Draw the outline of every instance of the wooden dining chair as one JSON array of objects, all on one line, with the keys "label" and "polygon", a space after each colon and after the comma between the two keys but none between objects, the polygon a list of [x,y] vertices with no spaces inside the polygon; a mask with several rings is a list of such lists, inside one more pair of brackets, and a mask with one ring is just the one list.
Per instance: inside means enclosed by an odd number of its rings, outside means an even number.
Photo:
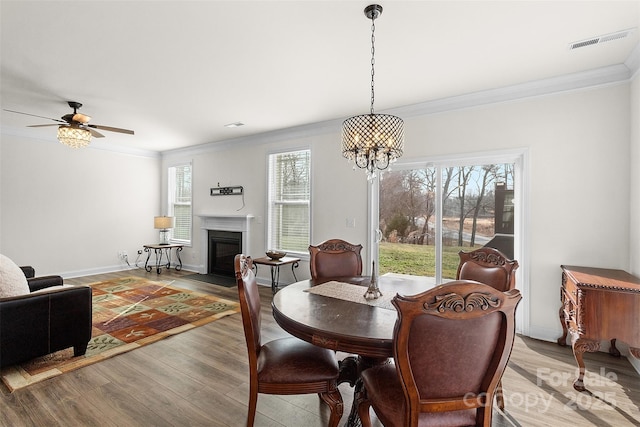
[{"label": "wooden dining chair", "polygon": [[503,253],[496,249],[488,247],[483,247],[469,252],[461,251],[459,253],[460,260],[456,277],[457,280],[473,280],[490,285],[496,289],[502,291],[506,291],[515,288],[516,284],[515,277],[515,272],[519,266],[518,261],[508,259]]},{"label": "wooden dining chair", "polygon": [[376,366],[362,372],[364,391],[358,401],[358,411],[363,427],[371,426],[370,411],[371,406],[385,427],[403,426],[491,426],[493,400],[497,385],[505,369],[511,353],[515,334],[515,310],[522,297],[517,289],[501,292],[487,285],[472,281],[454,281],[413,296],[395,296],[392,301],[398,312],[393,339],[394,363]]},{"label": "wooden dining chair", "polygon": [[335,353],[331,350],[322,348],[293,337],[283,338],[261,343],[261,303],[251,258],[239,253],[234,260],[234,264],[245,337],[248,350],[250,378],[250,393],[247,422],[247,427],[254,425],[258,393],[285,395],[318,393],[320,397],[330,408],[329,426],[334,427],[338,425],[343,412],[343,402],[337,383],[339,368]]},{"label": "wooden dining chair", "polygon": [[337,277],[358,276],[362,274],[362,259],[361,255],[362,245],[355,245],[340,239],[329,239],[317,245],[309,245],[310,259],[310,269],[312,279],[316,279],[330,277]]},{"label": "wooden dining chair", "polygon": [[[456,279],[461,280],[474,280],[491,286],[500,291],[507,291],[515,288],[516,284],[516,280],[515,272],[519,266],[518,261],[508,259],[503,253],[496,249],[489,247],[482,247],[470,252],[460,251],[459,253],[460,261],[457,272]],[[504,411],[504,401],[502,383],[500,382],[497,387],[496,400],[499,408]]]}]

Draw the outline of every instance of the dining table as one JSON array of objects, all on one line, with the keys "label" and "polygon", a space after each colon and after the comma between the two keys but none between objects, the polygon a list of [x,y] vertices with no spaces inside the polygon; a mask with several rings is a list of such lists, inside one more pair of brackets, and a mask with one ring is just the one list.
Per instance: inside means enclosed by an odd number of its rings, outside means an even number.
[{"label": "dining table", "polygon": [[354,389],[354,398],[347,425],[351,427],[361,425],[357,413],[357,403],[363,389],[360,373],[367,368],[388,362],[393,355],[393,332],[397,317],[397,312],[391,301],[396,294],[407,295],[414,295],[430,289],[436,285],[435,278],[388,273],[376,278],[376,283],[382,295],[375,299],[366,299],[364,295],[372,279],[368,276],[340,277],[304,280],[288,285],[275,294],[272,301],[273,317],[282,328],[293,336],[318,346],[351,354],[340,361],[340,375],[337,383],[349,383]]}]

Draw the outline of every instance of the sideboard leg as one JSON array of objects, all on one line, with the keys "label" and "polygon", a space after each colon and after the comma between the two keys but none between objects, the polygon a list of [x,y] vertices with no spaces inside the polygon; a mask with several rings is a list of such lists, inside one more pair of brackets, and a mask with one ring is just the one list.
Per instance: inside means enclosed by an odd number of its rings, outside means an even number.
[{"label": "sideboard leg", "polygon": [[561,337],[557,339],[557,343],[562,346],[566,346],[566,340],[568,332],[567,323],[564,312],[564,303],[560,306],[559,313],[559,317],[561,325],[563,332]]},{"label": "sideboard leg", "polygon": [[599,350],[600,345],[599,341],[584,339],[575,339],[575,336],[572,340],[573,353],[579,368],[579,373],[578,377],[573,384],[574,389],[581,392],[586,391],[586,387],[584,385],[585,366],[583,358],[583,352],[594,352]]},{"label": "sideboard leg", "polygon": [[620,357],[622,355],[616,347],[616,339],[614,338],[615,339],[611,339],[610,343],[609,354],[612,356],[616,357]]}]

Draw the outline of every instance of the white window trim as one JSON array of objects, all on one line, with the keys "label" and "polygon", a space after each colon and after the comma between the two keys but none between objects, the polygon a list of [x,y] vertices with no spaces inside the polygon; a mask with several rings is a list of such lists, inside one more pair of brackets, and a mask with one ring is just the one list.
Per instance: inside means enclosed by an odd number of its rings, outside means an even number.
[{"label": "white window trim", "polygon": [[169,169],[175,167],[185,166],[189,165],[191,169],[192,183],[191,206],[191,228],[190,233],[191,239],[189,240],[173,238],[173,233],[171,233],[170,243],[175,244],[180,244],[186,247],[193,247],[194,237],[193,229],[194,225],[194,193],[193,188],[194,178],[194,172],[193,163],[190,159],[186,161],[177,161],[171,162],[165,165],[166,181],[166,190],[164,193],[163,202],[163,212],[167,212],[169,215],[170,207],[170,199],[169,195],[170,183]]},{"label": "white window trim", "polygon": [[[270,173],[270,167],[269,160],[271,155],[275,155],[299,151],[303,151],[308,150],[310,154],[309,171],[309,177],[310,195],[308,204],[309,208],[309,240],[313,243],[313,194],[314,190],[313,167],[314,158],[311,146],[296,146],[274,150],[270,150],[266,152],[265,161],[265,169],[267,177],[265,181],[265,204],[266,202],[265,216],[264,239],[265,245],[269,246],[271,237],[270,232],[270,186],[271,184],[269,175]],[[310,257],[308,251],[288,251],[289,254],[297,257],[304,261],[308,261]],[[266,247],[265,251],[273,248]]]}]

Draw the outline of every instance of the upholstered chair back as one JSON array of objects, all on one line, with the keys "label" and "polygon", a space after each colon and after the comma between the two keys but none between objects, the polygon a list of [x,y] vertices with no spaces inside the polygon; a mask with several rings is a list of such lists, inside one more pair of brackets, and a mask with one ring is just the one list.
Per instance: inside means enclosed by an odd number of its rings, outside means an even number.
[{"label": "upholstered chair back", "polygon": [[449,418],[453,425],[480,425],[487,414],[489,419],[495,391],[509,359],[515,334],[515,310],[522,296],[517,289],[504,293],[484,284],[471,281],[455,281],[414,296],[396,296],[392,301],[399,314],[394,333],[394,358],[405,396],[405,415],[411,422],[403,425],[417,425],[420,417],[421,424],[429,418],[439,422]]},{"label": "upholstered chair back", "polygon": [[358,276],[362,274],[362,259],[361,255],[362,245],[355,245],[340,239],[330,239],[316,246],[312,245],[309,246],[310,258],[310,269],[312,279],[317,279],[331,277],[339,277]]},{"label": "upholstered chair back", "polygon": [[515,272],[519,266],[517,260],[509,260],[506,256],[496,249],[488,247],[483,247],[470,252],[459,251],[460,262],[457,273],[456,279],[461,280],[473,280],[490,285],[498,290],[503,291],[514,289],[516,285]]}]

